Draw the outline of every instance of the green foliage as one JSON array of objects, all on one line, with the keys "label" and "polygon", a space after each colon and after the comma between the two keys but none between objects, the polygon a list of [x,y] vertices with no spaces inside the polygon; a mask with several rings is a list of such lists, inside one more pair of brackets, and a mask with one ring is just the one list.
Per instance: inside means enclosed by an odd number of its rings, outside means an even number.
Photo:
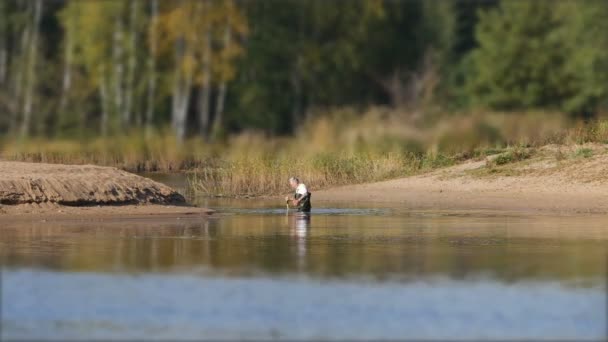
[{"label": "green foliage", "polygon": [[564,110],[574,112],[593,113],[602,105],[606,105],[606,97],[608,93],[608,47],[608,22],[606,18],[608,14],[608,3],[604,1],[588,1],[584,2],[571,0],[560,2],[556,9],[557,14],[563,23],[556,34],[568,43],[568,49],[564,53],[567,63],[564,72],[569,73],[572,91],[567,97],[563,105]]},{"label": "green foliage", "polygon": [[277,134],[291,132],[306,119],[312,107],[352,103],[360,103],[371,90],[364,75],[364,68],[370,63],[366,60],[371,47],[370,27],[383,18],[385,2],[374,0],[353,0],[346,6],[342,3],[322,0],[300,1],[269,0],[245,2],[245,10],[249,17],[250,26],[254,28],[251,33],[246,56],[240,61],[238,77],[233,86],[237,95],[233,102],[229,103],[230,123],[235,129],[254,128]]},{"label": "green foliage", "polygon": [[574,156],[576,158],[589,158],[593,156],[593,150],[589,148],[580,148],[575,151]]},{"label": "green foliage", "polygon": [[480,47],[471,53],[472,73],[469,78],[468,88],[475,104],[505,110],[539,108],[551,108],[575,113],[590,112],[596,109],[599,99],[608,94],[605,68],[608,61],[606,50],[606,27],[605,14],[608,9],[607,3],[596,1],[563,1],[559,2],[541,0],[537,1],[502,1],[498,8],[480,12],[480,21],[476,28],[476,36]]},{"label": "green foliage", "polygon": [[[133,129],[172,126],[177,133],[177,107],[181,107],[182,133],[204,135],[207,140],[228,141],[232,135],[251,130],[261,131],[270,136],[294,135],[311,121],[336,108],[353,108],[357,117],[371,107],[390,106],[403,112],[401,119],[425,126],[448,120],[454,108],[471,113],[487,108],[509,111],[554,111],[590,117],[608,107],[608,5],[607,1],[545,0],[431,1],[353,0],[347,2],[318,0],[272,0],[250,1],[220,0],[128,0],[94,1],[70,0],[45,2],[38,41],[32,41],[33,1],[2,0],[0,8],[0,96],[0,134],[12,134],[23,119],[25,78],[28,51],[38,51],[31,134],[38,136],[73,137],[104,134],[125,134]],[[467,128],[468,136],[443,132],[437,148],[454,153],[472,154],[479,140],[488,146],[512,143],[480,119],[477,126]],[[383,136],[383,145],[408,145],[412,140]],[[369,150],[364,143],[357,143],[359,153]],[[218,123],[203,129],[205,120]]]},{"label": "green foliage", "polygon": [[421,169],[433,169],[437,168],[450,166],[455,164],[455,161],[453,157],[446,156],[445,154],[441,154],[428,153],[422,157],[421,163],[420,165]]},{"label": "green foliage", "polygon": [[506,152],[496,155],[495,157],[488,160],[488,166],[499,166],[520,161],[528,159],[533,155],[534,151],[529,149],[523,148],[515,148]]}]

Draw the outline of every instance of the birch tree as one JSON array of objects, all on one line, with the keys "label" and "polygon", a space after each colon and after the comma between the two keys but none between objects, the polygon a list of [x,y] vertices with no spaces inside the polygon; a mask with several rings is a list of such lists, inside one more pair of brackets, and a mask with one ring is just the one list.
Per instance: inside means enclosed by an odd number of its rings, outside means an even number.
[{"label": "birch tree", "polygon": [[103,136],[112,131],[117,131],[119,127],[125,128],[124,124],[125,104],[125,66],[126,62],[125,53],[127,43],[125,41],[125,15],[128,8],[125,1],[70,1],[66,6],[60,19],[65,30],[68,31],[71,26],[75,26],[78,30],[73,30],[73,63],[83,67],[93,87],[97,89],[99,105],[99,131]]},{"label": "birch tree", "polygon": [[126,125],[126,119],[124,115],[125,113],[123,104],[124,90],[124,42],[123,21],[122,17],[118,12],[114,17],[113,43],[112,50],[112,62],[114,70],[113,87],[114,107],[117,114],[122,114],[121,118],[123,126]]},{"label": "birch tree", "polygon": [[[198,118],[199,134],[208,139],[213,118],[217,119],[223,112],[226,90],[226,84],[235,74],[232,65],[235,57],[241,54],[243,50],[230,38],[235,34],[241,36],[247,33],[246,21],[232,1],[196,1],[184,0],[175,3],[162,15],[159,27],[163,33],[163,40],[167,42],[173,42],[174,54],[174,65],[172,121],[180,141],[185,137],[186,128],[179,125],[187,125],[188,105],[190,101],[191,89],[186,89],[186,85],[198,88],[196,111]],[[220,80],[220,88],[217,93],[221,100],[221,105],[212,118],[210,106],[213,86],[218,84],[214,79]],[[171,45],[165,42],[165,48]]]},{"label": "birch tree", "polygon": [[146,117],[145,122],[147,136],[150,136],[154,117],[155,105],[156,83],[157,79],[156,60],[158,52],[158,36],[157,32],[159,11],[158,6],[158,0],[152,0],[149,2],[150,8],[150,24],[148,29],[149,53],[147,57],[148,78],[147,95]]},{"label": "birch tree", "polygon": [[11,80],[12,78],[11,107],[12,111],[9,128],[10,132],[16,132],[23,115],[23,101],[24,85],[26,81],[27,70],[28,50],[32,28],[32,3],[22,0],[17,3],[16,9],[17,17],[14,21],[15,25],[14,30],[22,32],[20,36],[15,34],[13,38],[19,46],[15,46],[12,53],[13,55],[10,62],[10,70],[12,70]]},{"label": "birch tree", "polygon": [[211,85],[211,33],[209,25],[206,25],[204,35],[204,44],[202,66],[202,80],[199,91],[198,113],[199,121],[199,134],[206,139],[208,138],[208,132],[210,120],[210,107]]},{"label": "birch tree", "polygon": [[[244,54],[244,50],[238,41],[244,39],[248,33],[248,27],[246,18],[232,0],[225,0],[221,6],[219,21],[221,24],[216,26],[222,27],[220,33],[221,37],[221,49],[219,52],[216,65],[216,77],[218,81],[218,88],[214,118],[213,135],[216,136],[220,135],[223,128],[223,119],[228,87],[228,83],[234,79],[236,75],[235,59]],[[235,34],[237,39],[234,39]]]},{"label": "birch tree", "polygon": [[169,5],[159,19],[159,24],[158,28],[162,38],[162,49],[172,49],[173,64],[172,91],[172,108],[171,119],[178,141],[183,141],[186,135],[187,117],[193,82],[197,80],[195,75],[197,63],[196,59],[200,54],[201,40],[198,28],[200,23],[205,21],[201,17],[204,2],[183,0]]},{"label": "birch tree", "polygon": [[[65,114],[72,83],[72,74],[74,54],[74,38],[77,33],[78,28],[77,23],[77,17],[80,13],[75,13],[70,15],[65,15],[64,22],[64,60],[62,82],[62,89],[59,107],[59,115],[63,117]],[[79,10],[75,5],[71,10]]]},{"label": "birch tree", "polygon": [[0,1],[0,88],[4,85],[7,77],[8,49],[8,19],[9,21],[8,4],[4,1]]},{"label": "birch tree", "polygon": [[130,0],[129,13],[129,28],[128,51],[128,59],[126,80],[125,93],[125,104],[123,110],[123,122],[126,126],[131,125],[133,113],[133,104],[135,95],[134,88],[135,74],[136,70],[137,52],[138,19],[139,5],[139,0]]},{"label": "birch tree", "polygon": [[26,137],[29,133],[32,113],[33,100],[36,81],[35,70],[37,59],[39,29],[42,12],[43,9],[42,0],[36,0],[34,7],[34,12],[32,32],[32,37],[29,43],[28,59],[27,64],[26,85],[23,112],[23,119],[21,129],[21,135]]}]

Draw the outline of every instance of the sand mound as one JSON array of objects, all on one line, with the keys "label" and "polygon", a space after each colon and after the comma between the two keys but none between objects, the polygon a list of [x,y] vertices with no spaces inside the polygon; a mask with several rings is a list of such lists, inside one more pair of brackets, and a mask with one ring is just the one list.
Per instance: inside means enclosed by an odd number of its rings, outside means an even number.
[{"label": "sand mound", "polygon": [[70,206],[108,205],[137,204],[151,203],[158,204],[176,204],[185,203],[184,197],[169,187],[155,181],[113,168],[88,165],[66,165],[0,161],[0,203],[12,205],[23,204],[36,204],[51,203]]}]

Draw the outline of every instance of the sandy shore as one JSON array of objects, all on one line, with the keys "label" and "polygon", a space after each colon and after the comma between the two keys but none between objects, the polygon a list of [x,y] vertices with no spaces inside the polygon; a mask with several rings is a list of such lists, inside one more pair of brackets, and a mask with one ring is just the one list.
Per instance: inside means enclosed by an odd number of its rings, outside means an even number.
[{"label": "sandy shore", "polygon": [[368,184],[339,187],[313,193],[313,200],[323,201],[392,202],[408,208],[417,209],[460,210],[491,210],[527,212],[541,212],[567,214],[608,214],[608,155],[604,146],[593,146],[596,154],[590,158],[573,158],[562,160],[554,156],[554,148],[548,147],[542,150],[539,156],[531,159],[495,168],[489,171],[487,161],[473,161],[421,175]]},{"label": "sandy shore", "polygon": [[0,203],[9,205],[30,204],[56,204],[72,206],[107,205],[153,203],[158,204],[181,204],[186,203],[184,197],[168,186],[140,176],[115,168],[90,165],[71,165],[17,162],[0,161]]},{"label": "sandy shore", "polygon": [[[313,192],[313,201],[368,202],[382,202],[413,209],[434,210],[465,210],[568,214],[608,214],[608,145],[590,145],[584,147],[593,151],[592,156],[584,158],[575,156],[580,146],[563,147],[547,146],[534,152],[533,158],[497,166],[486,160],[472,161],[420,175],[374,183],[346,186]],[[184,197],[166,185],[118,169],[88,165],[78,166],[9,162],[0,161],[0,221],[30,218],[36,220],[90,220],[117,218],[201,217],[210,214],[211,210],[186,206]]]},{"label": "sandy shore", "polygon": [[15,220],[51,220],[55,221],[74,220],[133,219],[149,218],[153,219],[187,217],[199,217],[211,214],[212,210],[188,206],[183,196],[168,186],[140,176],[114,168],[89,165],[67,165],[0,161],[0,222]]}]

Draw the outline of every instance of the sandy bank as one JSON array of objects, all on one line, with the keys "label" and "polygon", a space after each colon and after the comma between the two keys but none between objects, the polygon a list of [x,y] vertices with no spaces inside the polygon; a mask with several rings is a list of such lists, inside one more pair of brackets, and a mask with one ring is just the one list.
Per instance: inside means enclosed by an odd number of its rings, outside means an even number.
[{"label": "sandy bank", "polygon": [[604,214],[608,213],[608,155],[606,147],[602,145],[589,147],[593,150],[593,156],[587,158],[573,157],[574,151],[551,146],[541,149],[533,158],[497,167],[490,166],[486,160],[473,161],[421,175],[374,183],[340,187],[313,193],[313,200],[332,201],[385,202],[393,202],[412,209],[524,211],[568,214],[581,214],[585,213]]},{"label": "sandy bank", "polygon": [[87,206],[81,207],[69,206],[65,206],[54,204],[23,204],[21,205],[5,205],[0,208],[0,223],[10,221],[20,221],[24,220],[29,221],[85,221],[114,220],[135,219],[142,220],[146,219],[161,220],[178,218],[182,219],[189,218],[198,218],[207,216],[215,212],[213,210],[189,206],[162,205],[156,204],[125,205],[115,206]]},{"label": "sandy bank", "polygon": [[114,168],[89,165],[66,165],[0,161],[0,220],[14,219],[26,217],[49,219],[91,219],[103,217],[180,216],[208,214],[210,210],[187,206],[184,197],[170,187],[147,178]]}]

